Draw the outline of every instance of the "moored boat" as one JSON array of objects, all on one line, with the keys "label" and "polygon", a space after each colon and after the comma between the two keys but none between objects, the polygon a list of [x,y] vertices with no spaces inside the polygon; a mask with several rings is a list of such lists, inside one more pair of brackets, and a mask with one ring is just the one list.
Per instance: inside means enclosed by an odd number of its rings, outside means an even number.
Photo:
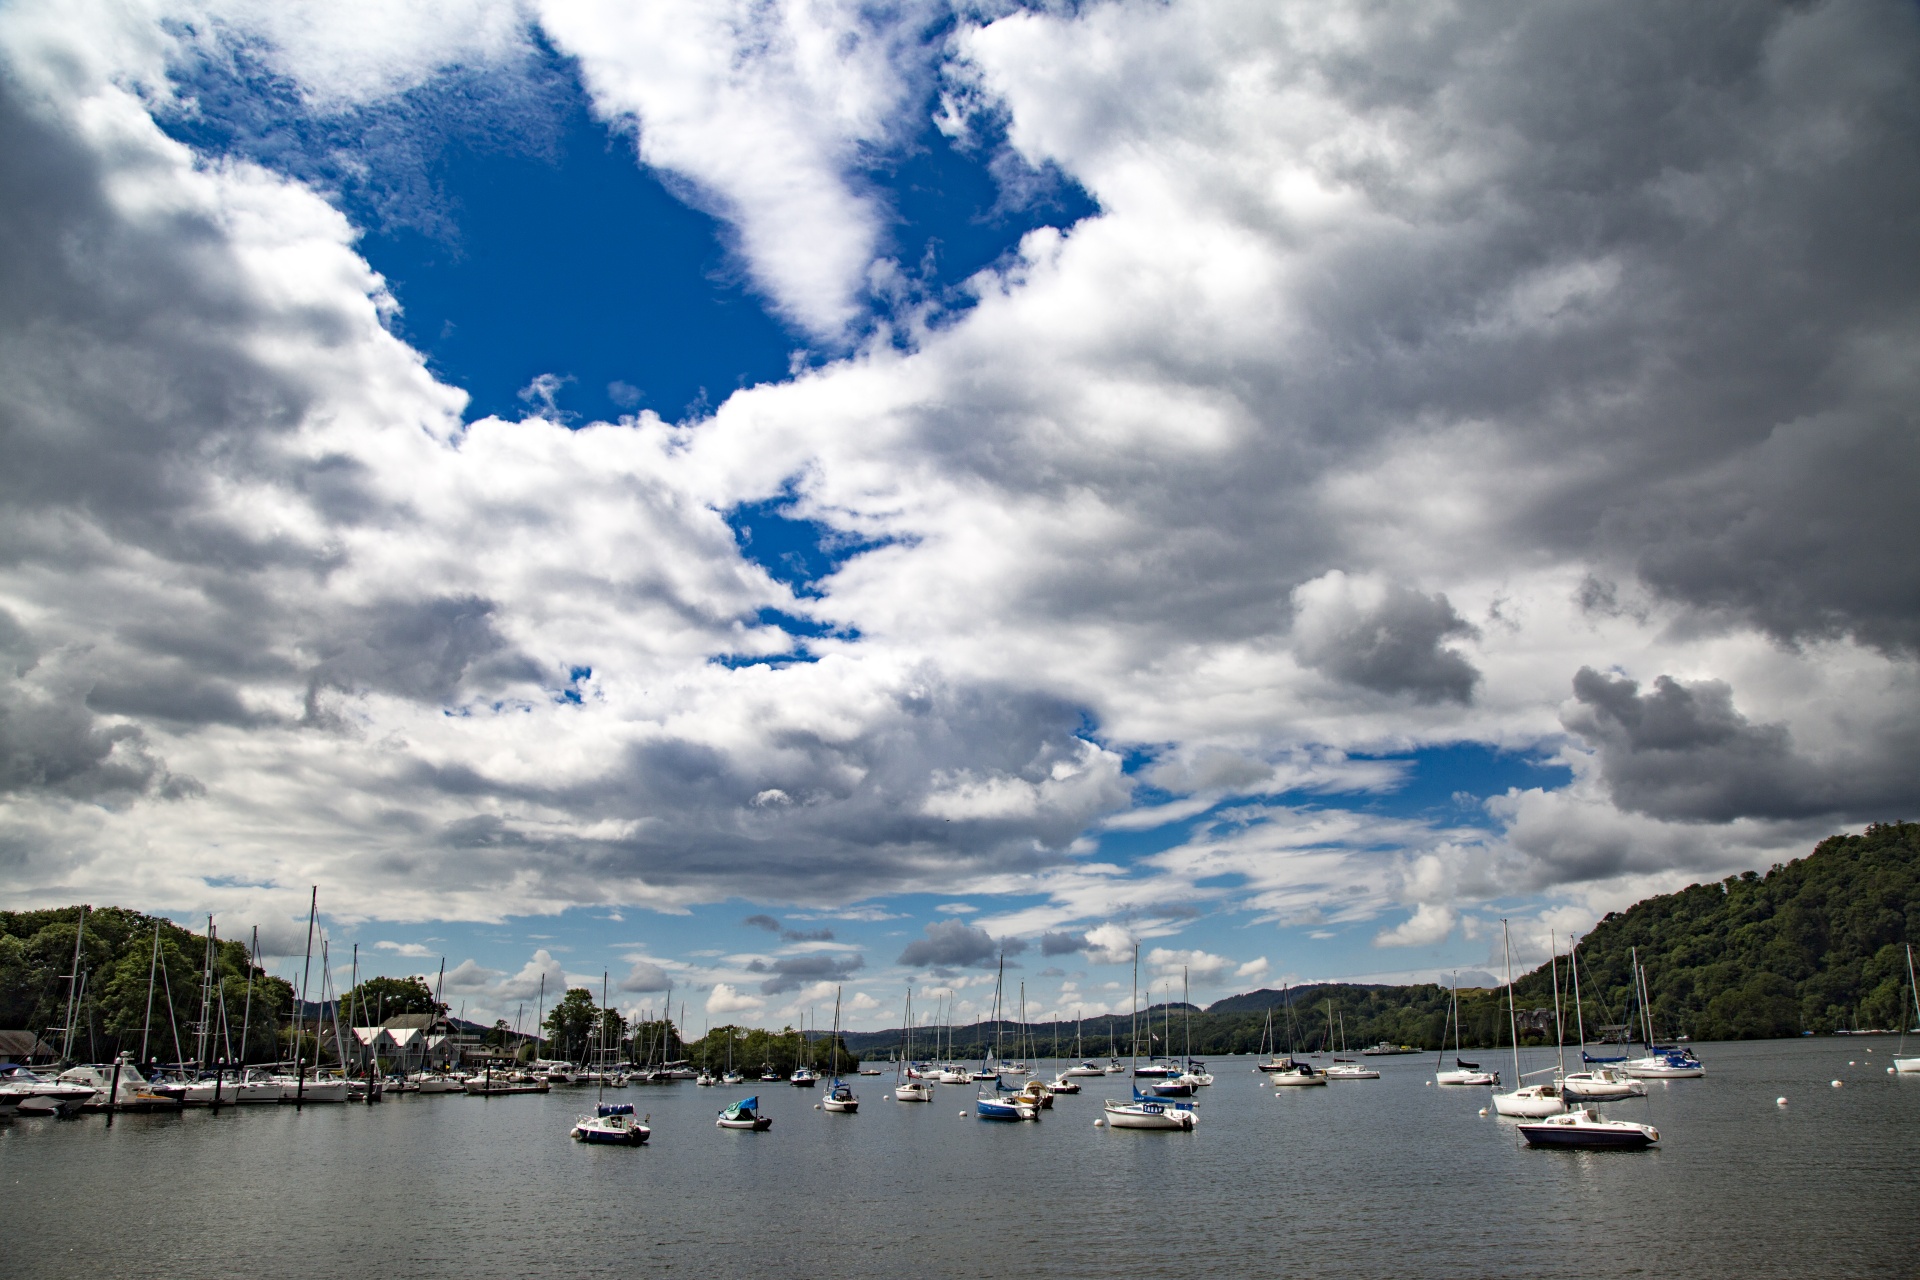
[{"label": "moored boat", "polygon": [[602,1104],[597,1105],[594,1116],[581,1116],[571,1130],[571,1135],[576,1141],[599,1144],[637,1146],[645,1143],[650,1136],[650,1128],[642,1121],[634,1119],[634,1106],[630,1104]]},{"label": "moored boat", "polygon": [[716,1122],[718,1128],[762,1132],[770,1129],[772,1121],[770,1117],[760,1115],[758,1111],[759,1099],[757,1095],[738,1101],[719,1113]]},{"label": "moored boat", "polygon": [[1590,1108],[1579,1108],[1562,1114],[1530,1121],[1516,1126],[1530,1146],[1590,1149],[1643,1149],[1659,1142],[1659,1133],[1653,1126],[1633,1122],[1605,1120]]}]

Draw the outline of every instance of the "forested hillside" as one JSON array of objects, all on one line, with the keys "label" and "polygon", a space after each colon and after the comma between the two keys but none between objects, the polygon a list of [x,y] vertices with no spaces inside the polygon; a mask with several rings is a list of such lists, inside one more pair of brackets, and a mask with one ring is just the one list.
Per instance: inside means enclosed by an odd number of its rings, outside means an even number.
[{"label": "forested hillside", "polygon": [[[80,951],[80,978],[72,1057],[102,1062],[123,1049],[138,1053],[145,1037],[149,1056],[171,1061],[194,1054],[191,1027],[200,1018],[201,976],[207,939],[167,921],[122,908],[110,907],[87,911]],[[69,1001],[69,982],[82,908],[0,912],[0,1027],[38,1031],[59,1050]],[[291,991],[287,983],[253,968],[250,1017],[247,1008],[249,959],[243,943],[221,939],[215,949],[216,1004],[223,994],[233,1052],[238,1057],[243,1023],[248,1027],[248,1056],[257,1059],[275,1056],[277,1025],[290,1009]],[[153,991],[149,1014],[150,973]]]}]

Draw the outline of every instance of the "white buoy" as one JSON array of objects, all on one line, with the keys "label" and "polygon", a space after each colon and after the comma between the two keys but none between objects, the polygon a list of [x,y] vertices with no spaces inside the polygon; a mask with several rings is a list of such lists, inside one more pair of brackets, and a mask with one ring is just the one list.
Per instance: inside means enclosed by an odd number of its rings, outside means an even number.
[{"label": "white buoy", "polygon": [[1890,1067],[1886,1069],[1887,1074],[1897,1074],[1896,1068]]},{"label": "white buoy", "polygon": [[1480,1109],[1478,1114],[1483,1117],[1489,1113],[1487,1108]]},{"label": "white buoy", "polygon": [[1104,1119],[1096,1119],[1093,1123],[1096,1128],[1105,1127],[1106,1123]]},{"label": "white buoy", "polygon": [[1776,1097],[1776,1105],[1779,1107],[1786,1107],[1788,1104],[1788,1100],[1785,1096]]},{"label": "white buoy", "polygon": [[967,1114],[965,1111],[962,1111],[957,1114],[962,1118],[965,1118]]},{"label": "white buoy", "polygon": [[820,1104],[814,1104],[813,1109],[817,1111],[822,1109]]},{"label": "white buoy", "polygon": [[1843,1087],[1843,1081],[1836,1079],[1830,1082],[1832,1088],[1838,1089]]},{"label": "white buoy", "polygon": [[1853,1060],[1849,1060],[1848,1064],[1850,1067],[1856,1065],[1856,1062]]}]

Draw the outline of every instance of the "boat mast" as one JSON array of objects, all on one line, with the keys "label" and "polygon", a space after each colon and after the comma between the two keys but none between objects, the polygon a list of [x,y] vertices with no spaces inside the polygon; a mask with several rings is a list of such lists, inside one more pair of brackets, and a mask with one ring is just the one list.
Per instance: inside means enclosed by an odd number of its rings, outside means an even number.
[{"label": "boat mast", "polygon": [[1186,1069],[1190,1072],[1192,1068],[1191,1047],[1191,1011],[1189,983],[1187,966],[1183,965],[1183,1010],[1184,1040],[1183,1049],[1186,1059]]},{"label": "boat mast", "polygon": [[1507,983],[1507,992],[1509,999],[1510,1029],[1513,1038],[1512,1049],[1514,1068],[1514,1089],[1518,1090],[1522,1084],[1517,1036],[1517,1014],[1515,1008],[1511,961],[1510,938],[1507,921],[1503,917],[1503,949],[1505,956]]},{"label": "boat mast", "polygon": [[1136,940],[1133,947],[1133,972],[1131,1000],[1133,1010],[1134,1024],[1132,1063],[1130,1078],[1137,1081],[1131,1086],[1137,1093],[1138,1024],[1138,959],[1139,945]]},{"label": "boat mast", "polygon": [[[303,1049],[304,1015],[308,992],[313,938],[317,909],[317,884],[312,891],[305,957],[294,1026],[294,1045],[296,1052],[296,1106],[300,1106],[304,1091],[304,1054]],[[316,1068],[318,1052],[318,1039],[316,1035]]]},{"label": "boat mast", "polygon": [[245,1002],[243,1006],[243,1028],[238,1065],[243,1071],[248,1053],[248,1041],[250,1029],[250,1013],[252,980],[255,958],[258,952],[258,928],[256,924],[252,931],[252,942],[247,954],[247,984]]},{"label": "boat mast", "polygon": [[142,1045],[140,1061],[143,1065],[147,1060],[148,1044],[151,1022],[151,1008],[157,971],[157,956],[160,927],[160,922],[156,919],[154,927],[154,935],[150,959],[149,989],[147,995],[145,1019],[143,1023]]},{"label": "boat mast", "polygon": [[1570,939],[1570,968],[1572,972],[1572,981],[1575,1000],[1577,1031],[1579,1036],[1583,1070],[1586,1066],[1584,1025],[1577,965],[1577,939]]},{"label": "boat mast", "polygon": [[79,991],[81,950],[86,918],[90,908],[84,904],[77,919],[76,938],[72,967],[69,976],[69,995],[63,1027],[62,1059],[69,1064],[72,1060],[71,1049],[80,1000]]},{"label": "boat mast", "polygon": [[1558,1078],[1563,1080],[1565,1076],[1564,1045],[1564,1033],[1561,1012],[1561,995],[1557,967],[1557,940],[1550,930],[1550,964],[1553,978],[1555,1001],[1556,1042],[1558,1061]]}]

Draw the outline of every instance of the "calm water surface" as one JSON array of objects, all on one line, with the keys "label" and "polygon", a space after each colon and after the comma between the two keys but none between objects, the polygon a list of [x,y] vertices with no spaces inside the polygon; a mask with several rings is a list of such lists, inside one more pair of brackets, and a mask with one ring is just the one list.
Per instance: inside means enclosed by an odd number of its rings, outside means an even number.
[{"label": "calm water surface", "polygon": [[1506,1120],[1479,1116],[1487,1091],[1430,1087],[1431,1057],[1372,1058],[1385,1078],[1298,1091],[1264,1087],[1246,1058],[1219,1058],[1193,1134],[1096,1130],[1100,1098],[1125,1093],[1124,1079],[1093,1080],[1035,1125],[997,1125],[959,1117],[973,1091],[945,1085],[932,1105],[893,1103],[890,1077],[858,1080],[864,1110],[852,1117],[814,1111],[817,1092],[758,1085],[774,1129],[763,1135],[717,1130],[713,1114],[736,1093],[684,1084],[608,1092],[652,1114],[653,1141],[639,1150],[580,1146],[566,1136],[591,1089],[495,1099],[409,1096],[374,1105],[244,1110],[0,1123],[0,1275],[11,1277],[254,1277],[721,1276],[1402,1277],[1567,1276],[1920,1277],[1920,1077],[1885,1076],[1894,1042],[1832,1040],[1701,1045],[1707,1079],[1650,1083],[1650,1097],[1604,1110],[1659,1127],[1663,1146],[1643,1154],[1529,1151]]}]

